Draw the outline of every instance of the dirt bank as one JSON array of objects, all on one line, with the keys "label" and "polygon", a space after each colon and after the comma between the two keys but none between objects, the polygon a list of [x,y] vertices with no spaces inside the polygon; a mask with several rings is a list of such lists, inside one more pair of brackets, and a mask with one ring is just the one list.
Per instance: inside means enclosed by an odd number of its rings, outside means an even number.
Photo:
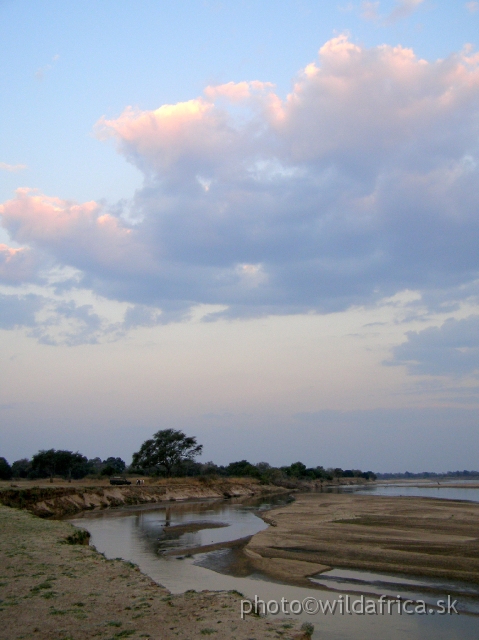
[{"label": "dirt bank", "polygon": [[60,485],[42,484],[44,485],[21,484],[0,488],[0,502],[6,506],[23,508],[40,517],[58,517],[70,515],[87,510],[121,506],[191,499],[227,498],[268,495],[289,491],[287,489],[270,485],[262,485],[253,479],[228,478],[219,480],[210,480],[203,482],[193,479],[185,479],[140,486],[133,484],[126,486],[111,486],[107,484],[73,483]]},{"label": "dirt bank", "polygon": [[298,494],[294,503],[267,512],[267,520],[272,526],[254,536],[244,550],[257,568],[278,579],[305,585],[305,577],[335,567],[435,577],[479,583],[479,504],[471,502],[410,497],[387,497],[346,494]]},{"label": "dirt bank", "polygon": [[145,485],[136,486],[136,478],[131,478],[131,485],[111,486],[108,480],[82,480],[69,482],[59,479],[52,483],[47,480],[36,481],[26,480],[16,480],[12,482],[0,482],[0,504],[7,506],[25,509],[40,517],[54,517],[71,516],[82,511],[112,507],[193,499],[209,499],[240,498],[251,496],[266,496],[281,493],[314,491],[356,484],[367,484],[366,480],[358,478],[336,480],[331,482],[309,481],[291,479],[275,485],[266,485],[253,478],[204,478],[144,479]]},{"label": "dirt bank", "polygon": [[263,638],[305,638],[299,631],[299,623],[292,621],[276,621],[250,616],[240,620],[240,596],[233,593],[189,592],[182,595],[173,595],[144,575],[134,565],[118,560],[108,561],[90,546],[65,544],[65,539],[77,530],[66,522],[40,519],[24,511],[0,506],[0,639],[73,640],[132,638],[145,638],[166,640],[189,639],[210,635],[219,640]]}]

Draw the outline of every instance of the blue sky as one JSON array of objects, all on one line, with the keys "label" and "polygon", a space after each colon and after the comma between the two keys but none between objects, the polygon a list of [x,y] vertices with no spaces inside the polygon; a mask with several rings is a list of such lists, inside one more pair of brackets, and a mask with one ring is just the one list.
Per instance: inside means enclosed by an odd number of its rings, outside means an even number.
[{"label": "blue sky", "polygon": [[90,456],[129,455],[158,427],[180,428],[204,442],[204,458],[224,463],[239,458],[283,464],[300,458],[304,463],[389,470],[476,468],[479,349],[478,276],[478,169],[479,111],[478,2],[391,1],[387,2],[0,2],[1,104],[0,223],[1,454],[11,461],[47,447],[78,449]]}]

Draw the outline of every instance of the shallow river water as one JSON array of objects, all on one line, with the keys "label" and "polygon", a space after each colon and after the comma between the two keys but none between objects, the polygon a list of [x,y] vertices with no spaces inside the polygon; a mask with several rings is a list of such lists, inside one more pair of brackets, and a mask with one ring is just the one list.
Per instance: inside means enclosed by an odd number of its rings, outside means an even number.
[{"label": "shallow river water", "polygon": [[[479,502],[479,494],[478,481],[456,481],[454,482],[443,482],[434,486],[432,484],[424,486],[419,485],[415,486],[407,484],[391,484],[366,486],[354,491],[361,494],[387,496],[408,496],[425,497],[455,500],[467,500]],[[451,484],[463,485],[463,487],[447,486]],[[472,486],[467,487],[468,483]]]},{"label": "shallow river water", "polygon": [[[313,637],[325,640],[403,640],[466,640],[479,638],[479,589],[471,585],[355,571],[335,570],[311,578],[311,588],[301,588],[272,581],[251,568],[239,548],[216,549],[207,553],[188,554],[188,549],[206,545],[216,545],[253,535],[268,526],[256,514],[261,509],[271,505],[260,500],[181,502],[84,513],[70,522],[88,530],[91,535],[91,543],[108,558],[122,558],[138,565],[142,571],[175,594],[190,590],[237,590],[253,600],[255,596],[266,602],[296,601],[303,602],[306,598],[336,603],[336,613],[301,614],[290,616],[314,623],[315,631]],[[378,611],[378,597],[382,595],[425,601],[427,614],[400,614],[392,607],[390,614],[384,607],[383,614],[361,614],[361,593],[364,601],[375,602]],[[454,594],[460,614],[442,615],[432,606],[438,598],[447,600],[447,594]],[[473,489],[455,489],[463,493],[453,499],[477,499]],[[387,495],[419,495],[404,492],[404,487],[397,487],[397,494],[389,486]],[[357,613],[348,613],[354,601]],[[277,504],[284,503],[285,497],[275,499]],[[440,489],[432,489],[435,498]]]}]

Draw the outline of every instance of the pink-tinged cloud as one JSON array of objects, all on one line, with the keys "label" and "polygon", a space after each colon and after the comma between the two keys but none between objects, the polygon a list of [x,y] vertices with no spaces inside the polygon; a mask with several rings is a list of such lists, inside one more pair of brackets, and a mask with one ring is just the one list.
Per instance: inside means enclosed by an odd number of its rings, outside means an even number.
[{"label": "pink-tinged cloud", "polygon": [[1,170],[9,172],[18,172],[27,169],[27,165],[23,164],[16,164],[14,165],[3,162],[0,162],[0,170]]},{"label": "pink-tinged cloud", "polygon": [[[165,105],[153,111],[138,111],[129,107],[115,120],[101,119],[96,127],[100,137],[114,136],[119,142],[121,151],[149,177],[163,175],[174,181],[183,180],[186,174],[192,180],[196,180],[199,176],[207,180],[212,174],[229,179],[238,171],[238,161],[244,157],[258,157],[270,152],[264,148],[261,132],[269,120],[280,120],[282,116],[282,102],[274,92],[272,83],[253,81],[206,87],[203,97],[172,105]],[[229,103],[244,109],[240,118],[233,117],[228,109]]]},{"label": "pink-tinged cloud", "polygon": [[[127,157],[149,175],[153,174],[162,179],[194,179],[199,175],[206,179],[231,178],[232,174],[250,168],[257,160],[274,157],[283,162],[298,163],[358,155],[368,154],[366,164],[382,161],[385,154],[405,153],[413,140],[415,145],[428,144],[462,147],[466,136],[470,136],[479,86],[478,60],[465,53],[432,63],[417,58],[411,49],[383,45],[369,50],[352,44],[345,35],[329,40],[319,51],[319,62],[307,65],[296,81],[292,92],[285,101],[275,94],[270,83],[251,82],[231,83],[205,89],[206,98],[161,107],[154,111],[133,111],[130,107],[116,120],[101,120],[101,130],[116,137]],[[237,119],[221,101],[225,98],[236,105],[244,105],[246,118]],[[463,127],[456,119],[459,111],[465,119]],[[417,157],[426,156],[425,150],[417,148]]]},{"label": "pink-tinged cloud", "polygon": [[122,148],[130,159],[135,162],[148,174],[149,164],[157,172],[166,171],[184,159],[191,165],[206,163],[208,158],[212,163],[218,151],[231,145],[234,134],[223,115],[214,109],[213,105],[201,98],[174,105],[165,105],[154,111],[142,112],[127,108],[117,120],[101,120],[98,126],[100,132],[113,134],[122,144]]},{"label": "pink-tinged cloud", "polygon": [[92,202],[79,204],[44,195],[35,190],[21,188],[17,190],[15,198],[0,205],[0,215],[3,226],[17,242],[28,244],[37,249],[45,251],[64,264],[83,268],[93,264],[109,268],[138,270],[145,267],[145,260],[139,259],[139,251],[133,239],[134,231],[121,224],[119,219],[103,211],[99,204]]},{"label": "pink-tinged cloud", "polygon": [[237,83],[231,82],[220,85],[210,85],[205,88],[204,94],[207,99],[213,101],[218,98],[222,97],[234,102],[239,102],[250,99],[256,95],[261,97],[266,94],[271,93],[274,87],[272,83],[256,81],[247,82],[243,81]]},{"label": "pink-tinged cloud", "polygon": [[[447,155],[454,147],[463,151],[472,129],[476,128],[476,102],[479,91],[479,69],[477,63],[464,56],[456,56],[432,64],[416,58],[412,50],[401,47],[380,46],[369,51],[351,43],[345,35],[327,42],[319,51],[319,64],[317,70],[300,76],[287,100],[282,134],[289,139],[293,159],[298,161],[337,157],[339,160],[356,156],[365,165],[384,161],[385,155],[394,163],[398,163],[406,152],[411,158],[432,160],[435,156],[420,145],[443,147]],[[457,120],[459,112],[465,118],[463,127]],[[475,146],[474,138],[469,141],[471,147]]]},{"label": "pink-tinged cloud", "polygon": [[8,284],[17,284],[34,279],[36,270],[38,263],[34,256],[33,252],[27,248],[13,248],[4,244],[0,244],[0,282]]}]

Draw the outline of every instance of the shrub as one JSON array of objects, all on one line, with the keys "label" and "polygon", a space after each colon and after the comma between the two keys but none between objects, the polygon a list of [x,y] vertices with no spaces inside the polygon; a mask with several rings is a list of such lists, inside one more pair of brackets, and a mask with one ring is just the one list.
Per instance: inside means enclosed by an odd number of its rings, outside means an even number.
[{"label": "shrub", "polygon": [[79,529],[70,535],[65,538],[64,543],[72,545],[88,545],[90,538],[90,533],[83,529]]}]

